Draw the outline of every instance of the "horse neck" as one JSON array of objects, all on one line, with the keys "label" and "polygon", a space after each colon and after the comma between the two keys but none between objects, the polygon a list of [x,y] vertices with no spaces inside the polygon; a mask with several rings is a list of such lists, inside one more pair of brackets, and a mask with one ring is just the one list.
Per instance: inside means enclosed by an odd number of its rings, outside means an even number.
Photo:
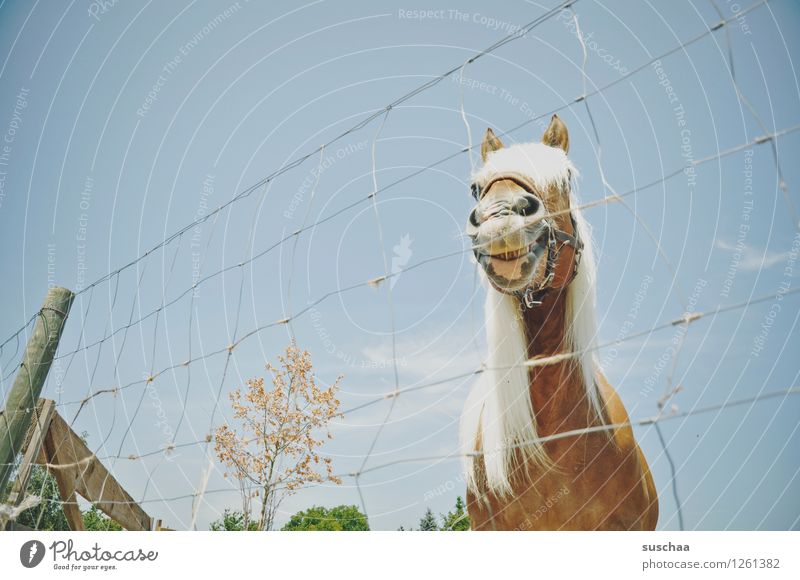
[{"label": "horse neck", "polygon": [[[530,396],[539,435],[544,436],[567,430],[585,427],[595,423],[586,394],[578,361],[572,357],[563,361],[531,369],[529,376]],[[566,290],[548,293],[538,307],[522,310],[522,316],[529,358],[545,357],[571,351],[566,336],[567,322],[567,307]]]}]

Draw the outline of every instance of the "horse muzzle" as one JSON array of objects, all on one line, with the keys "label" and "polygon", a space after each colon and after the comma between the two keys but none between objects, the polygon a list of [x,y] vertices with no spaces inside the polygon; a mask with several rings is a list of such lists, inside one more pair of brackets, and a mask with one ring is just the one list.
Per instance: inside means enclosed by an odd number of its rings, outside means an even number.
[{"label": "horse muzzle", "polygon": [[507,215],[494,217],[486,221],[480,226],[472,237],[476,259],[484,269],[491,283],[499,290],[507,292],[515,292],[530,286],[536,278],[547,252],[549,236],[549,223],[541,220],[531,224],[515,215]]}]

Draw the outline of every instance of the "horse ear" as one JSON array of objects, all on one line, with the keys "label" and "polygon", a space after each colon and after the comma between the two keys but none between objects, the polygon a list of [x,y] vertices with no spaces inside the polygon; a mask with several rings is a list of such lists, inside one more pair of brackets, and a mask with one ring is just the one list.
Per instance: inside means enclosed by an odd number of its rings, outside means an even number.
[{"label": "horse ear", "polygon": [[545,131],[542,140],[543,143],[549,146],[561,148],[565,153],[568,152],[569,146],[569,134],[566,126],[558,116],[554,114],[548,127]]},{"label": "horse ear", "polygon": [[483,161],[485,162],[489,153],[503,148],[504,146],[500,139],[496,136],[491,128],[487,128],[481,147],[481,156]]}]

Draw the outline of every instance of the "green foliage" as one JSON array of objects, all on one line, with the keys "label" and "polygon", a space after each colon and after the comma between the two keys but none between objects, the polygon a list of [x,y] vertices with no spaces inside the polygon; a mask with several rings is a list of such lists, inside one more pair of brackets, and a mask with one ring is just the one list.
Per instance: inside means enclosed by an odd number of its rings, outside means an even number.
[{"label": "green foliage", "polygon": [[468,531],[470,528],[470,521],[465,508],[465,504],[462,498],[459,495],[456,500],[455,510],[448,513],[442,516],[442,523],[440,529],[443,531]]},{"label": "green foliage", "polygon": [[[51,531],[69,531],[69,526],[61,502],[60,494],[54,477],[44,468],[38,465],[33,467],[27,486],[26,494],[41,497],[40,503],[36,506],[23,512],[15,521],[19,524],[33,529]],[[98,510],[94,505],[88,510],[83,512],[82,517],[85,528],[91,531],[119,531],[123,528],[117,523]]]},{"label": "green foliage", "polygon": [[70,530],[60,500],[60,496],[56,481],[45,469],[39,466],[33,466],[28,482],[26,494],[41,497],[39,504],[23,512],[16,520],[18,524],[34,529],[50,531],[61,531]]},{"label": "green foliage", "polygon": [[[329,509],[321,506],[315,506],[294,514],[282,529],[284,531],[368,531],[369,529],[366,516],[355,506],[340,505]],[[427,509],[419,524],[419,531],[468,531],[471,527],[464,500],[459,496],[456,500],[454,509],[446,514],[441,515],[441,524],[437,519],[431,509]],[[244,517],[242,512],[225,510],[222,518],[212,523],[210,530],[215,531],[240,531],[244,529]],[[250,520],[249,529],[253,530],[257,529],[257,524]],[[400,526],[397,531],[413,531],[413,527],[407,530],[404,526]]]},{"label": "green foliage", "polygon": [[[455,505],[455,509],[445,514],[441,515],[441,524],[438,523],[431,509],[428,508],[419,523],[419,531],[466,531],[470,530],[470,520],[466,510],[465,501],[458,495]],[[397,531],[413,531],[413,527],[406,530],[405,526],[400,526]]]},{"label": "green foliage", "polygon": [[[211,523],[210,528],[211,531],[244,531],[245,523],[244,513],[240,511],[232,511],[225,509],[221,518]],[[247,526],[248,531],[254,531],[258,529],[258,523],[250,519]]]},{"label": "green foliage", "polygon": [[439,529],[436,519],[433,513],[429,507],[419,522],[419,531],[438,531]]},{"label": "green foliage", "polygon": [[290,520],[281,530],[286,531],[370,531],[366,516],[355,506],[340,505],[329,509],[319,506],[314,506],[304,511],[299,512],[292,516]]},{"label": "green foliage", "polygon": [[92,505],[90,509],[82,513],[82,518],[86,531],[122,531],[123,529],[121,525],[104,514],[93,505]]}]

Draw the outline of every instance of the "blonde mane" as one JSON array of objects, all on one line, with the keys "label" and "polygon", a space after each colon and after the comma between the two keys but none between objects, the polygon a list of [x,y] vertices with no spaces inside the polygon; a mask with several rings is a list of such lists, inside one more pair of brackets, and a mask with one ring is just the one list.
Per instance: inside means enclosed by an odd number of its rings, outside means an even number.
[{"label": "blonde mane", "polygon": [[[536,443],[537,435],[536,420],[530,397],[529,367],[522,366],[527,359],[527,341],[518,298],[498,292],[487,283],[485,314],[488,349],[485,372],[478,379],[468,395],[460,423],[460,436],[465,477],[469,489],[478,494],[480,486],[476,470],[482,464],[482,480],[488,490],[501,497],[511,492],[510,474],[522,466],[514,464],[521,449],[523,459],[547,467],[549,460],[542,444]],[[595,378],[599,367],[594,352],[596,336],[595,302],[596,286],[595,267],[590,227],[577,209],[572,212],[578,235],[584,244],[583,254],[575,277],[567,289],[566,306],[566,342],[579,364],[588,401],[598,417],[602,418],[601,401]],[[484,167],[473,174],[473,180],[479,183],[488,182],[494,175],[514,172],[523,174],[544,188],[554,183],[567,188],[575,170],[562,150],[537,143],[514,146],[496,151],[490,155]],[[571,208],[579,206],[577,200],[570,192]],[[482,462],[473,454],[478,448],[482,451]],[[535,443],[514,447],[531,441]]]}]

